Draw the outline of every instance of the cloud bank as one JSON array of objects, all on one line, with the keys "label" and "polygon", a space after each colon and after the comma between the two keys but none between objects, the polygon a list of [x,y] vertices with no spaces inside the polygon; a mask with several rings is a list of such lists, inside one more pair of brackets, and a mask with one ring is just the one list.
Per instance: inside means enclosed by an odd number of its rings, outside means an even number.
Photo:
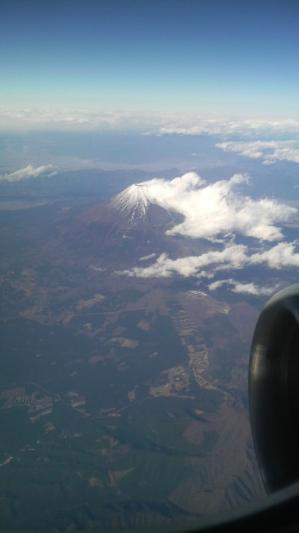
[{"label": "cloud bank", "polygon": [[30,164],[14,172],[0,175],[0,182],[16,182],[32,178],[36,178],[42,176],[50,175],[54,175],[56,172],[52,164],[39,166],[38,167],[34,167]]},{"label": "cloud bank", "polygon": [[256,119],[236,118],[193,112],[186,110],[182,112],[154,110],[147,112],[139,108],[113,109],[105,109],[99,106],[70,106],[66,107],[58,106],[16,106],[0,105],[0,130],[22,130],[26,129],[75,131],[112,130],[137,130],[150,135],[243,135],[247,137],[272,133],[276,135],[283,134],[299,133],[299,120],[293,119]]},{"label": "cloud bank", "polygon": [[[183,217],[183,221],[167,231],[167,236],[182,235],[189,238],[200,238],[211,242],[211,249],[201,254],[176,258],[174,259],[163,253],[150,264],[136,266],[119,273],[130,277],[147,278],[170,278],[174,276],[191,277],[212,279],[221,272],[229,272],[260,265],[274,270],[299,267],[299,257],[298,242],[287,242],[283,240],[282,228],[278,225],[286,223],[298,214],[297,209],[268,198],[253,199],[241,192],[248,181],[248,177],[238,174],[227,180],[220,180],[208,185],[197,173],[189,172],[170,181],[158,178],[144,182],[134,186],[134,194],[131,198],[132,186],[122,193],[122,201],[135,201],[141,197],[147,206],[152,203],[179,214]],[[212,281],[207,288],[214,290],[224,285],[236,293],[245,293],[258,296],[271,294],[276,287],[260,287],[251,281],[244,283],[231,278]],[[234,241],[237,235],[255,238],[254,243],[238,244]],[[136,195],[136,187],[140,194]],[[152,255],[145,257],[150,260]]]},{"label": "cloud bank", "polygon": [[[172,212],[179,214],[183,217],[183,221],[167,231],[167,235],[181,235],[192,238],[197,238],[215,241],[223,238],[229,234],[237,234],[266,241],[280,240],[283,236],[281,229],[278,224],[287,222],[296,214],[297,209],[271,199],[265,198],[254,200],[240,192],[240,185],[247,185],[248,177],[237,173],[228,180],[220,180],[208,185],[196,172],[189,172],[170,181],[156,178],[139,184],[134,189],[135,193],[134,200],[138,189],[138,196],[148,203],[152,203]],[[127,190],[127,203],[132,200],[133,187]],[[123,199],[126,197],[123,193]]]},{"label": "cloud bank", "polygon": [[224,142],[216,144],[216,146],[226,152],[235,152],[242,156],[252,159],[260,159],[264,165],[270,165],[275,163],[278,161],[286,161],[295,163],[299,163],[299,140],[272,140],[274,141],[234,142]]},{"label": "cloud bank", "polygon": [[181,119],[178,117],[161,126],[158,132],[161,135],[201,135],[205,134],[212,135],[246,135],[267,134],[271,133],[276,134],[295,133],[299,133],[299,121],[291,119],[272,120],[252,119],[248,119],[206,118],[198,117],[190,119]]}]

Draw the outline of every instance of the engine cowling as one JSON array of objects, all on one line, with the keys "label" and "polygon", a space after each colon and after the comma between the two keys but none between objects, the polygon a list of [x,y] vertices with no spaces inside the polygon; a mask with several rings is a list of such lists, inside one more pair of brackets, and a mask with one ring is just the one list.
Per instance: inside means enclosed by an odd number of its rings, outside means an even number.
[{"label": "engine cowling", "polygon": [[252,343],[249,371],[249,395],[250,415],[253,438],[257,457],[266,489],[271,493],[299,480],[299,283],[281,291],[271,298],[264,308],[257,323]]}]

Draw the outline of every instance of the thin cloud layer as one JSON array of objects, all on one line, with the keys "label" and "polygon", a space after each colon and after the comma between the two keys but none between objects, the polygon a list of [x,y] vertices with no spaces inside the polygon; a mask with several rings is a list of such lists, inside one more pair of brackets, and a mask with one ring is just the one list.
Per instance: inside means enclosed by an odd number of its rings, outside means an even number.
[{"label": "thin cloud layer", "polygon": [[0,182],[16,182],[32,178],[36,178],[44,175],[54,175],[56,172],[52,164],[39,166],[38,167],[34,167],[30,164],[25,167],[14,172],[0,175]]},{"label": "thin cloud layer", "polygon": [[226,152],[235,152],[242,156],[252,159],[261,159],[263,164],[266,165],[274,164],[278,161],[285,161],[299,163],[299,140],[287,140],[283,141],[279,140],[272,140],[274,141],[234,142],[224,142],[216,144],[216,146]]},{"label": "thin cloud layer", "polygon": [[183,119],[179,117],[174,117],[172,121],[170,120],[159,129],[159,135],[200,135],[204,134],[213,135],[246,135],[267,134],[271,133],[276,134],[295,133],[299,133],[299,121],[292,119],[271,120],[253,119],[238,119],[193,117],[188,120],[184,115]]},{"label": "thin cloud layer", "polygon": [[9,108],[4,106],[0,106],[0,129],[18,129],[22,130],[25,128],[42,129],[67,130],[74,131],[98,128],[117,127],[119,122],[123,123],[124,119],[124,114],[101,111],[92,111],[87,109],[73,108],[66,109],[60,108],[49,108],[43,107]]},{"label": "thin cloud layer", "polygon": [[[297,209],[271,199],[264,198],[255,200],[241,193],[240,186],[248,183],[248,176],[237,174],[228,180],[220,180],[208,185],[196,172],[189,172],[170,181],[163,179],[154,179],[138,184],[138,190],[147,201],[170,211],[175,212],[183,217],[183,222],[166,231],[168,235],[181,235],[192,238],[199,238],[214,241],[230,234],[238,234],[266,241],[280,240],[283,236],[281,229],[277,224],[287,222],[296,214]],[[130,194],[128,189],[127,201],[130,202]]]}]

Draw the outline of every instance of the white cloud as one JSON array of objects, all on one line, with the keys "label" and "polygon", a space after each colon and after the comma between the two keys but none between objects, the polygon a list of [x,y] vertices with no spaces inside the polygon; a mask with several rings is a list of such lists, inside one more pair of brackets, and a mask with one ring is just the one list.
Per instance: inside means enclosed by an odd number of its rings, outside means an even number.
[{"label": "white cloud", "polygon": [[120,273],[133,277],[149,278],[158,277],[162,277],[166,278],[171,277],[176,274],[185,277],[195,276],[200,277],[210,277],[210,273],[207,273],[205,269],[210,266],[223,265],[228,269],[237,269],[242,267],[247,260],[246,253],[246,247],[242,245],[230,245],[219,251],[210,251],[198,256],[191,256],[175,259],[171,259],[165,254],[161,254],[153,264],[147,267],[135,267],[130,270],[124,271]]},{"label": "white cloud", "polygon": [[234,152],[239,154],[239,155],[253,159],[261,159],[264,165],[268,165],[273,164],[278,161],[287,161],[297,163],[299,163],[299,140],[271,140],[273,141],[236,142],[232,141],[219,143],[215,146],[226,152]]},{"label": "white cloud", "polygon": [[[169,278],[175,275],[181,276],[186,278],[193,276],[199,278],[213,278],[220,271],[226,271],[237,270],[254,265],[264,265],[271,269],[294,268],[299,267],[299,254],[296,250],[296,243],[292,243],[282,242],[266,250],[262,250],[251,254],[248,246],[243,245],[231,244],[226,245],[219,251],[212,250],[197,256],[188,256],[176,259],[172,259],[165,253],[160,255],[155,262],[146,267],[136,267],[119,273],[132,277],[147,278]],[[214,290],[228,281],[226,280],[217,280],[209,285],[210,290]],[[243,286],[239,284],[238,286],[234,286],[234,292],[241,292]],[[247,287],[248,292],[251,287]]]},{"label": "white cloud", "polygon": [[214,281],[208,285],[208,287],[210,291],[214,291],[218,289],[227,284],[231,284],[229,283],[233,280],[229,279],[223,279],[225,280],[220,280]]},{"label": "white cloud", "polygon": [[[271,269],[292,268],[299,266],[299,254],[296,250],[297,242],[280,242],[270,247],[265,244],[284,238],[278,223],[285,223],[298,214],[297,209],[267,198],[252,199],[238,191],[238,187],[246,185],[248,181],[247,176],[237,174],[228,180],[220,180],[208,185],[196,172],[189,172],[170,181],[157,178],[131,186],[120,194],[114,201],[115,206],[129,213],[142,207],[143,214],[151,203],[177,213],[184,219],[165,233],[170,237],[177,234],[192,238],[199,238],[218,243],[218,249],[213,248],[199,255],[187,256],[173,259],[163,252],[153,263],[143,266],[137,266],[119,273],[133,277],[148,278],[169,278],[176,275],[184,277],[213,278],[221,271],[237,270],[255,265],[263,265]],[[229,284],[234,292],[268,293],[270,289],[259,289],[251,284],[241,284],[230,280]],[[237,244],[233,241],[238,234],[242,236],[253,237],[258,241],[259,248],[252,251],[248,245]],[[224,282],[228,284],[227,280],[210,283],[211,291]],[[140,260],[150,260],[152,255],[140,258]],[[140,207],[137,202],[143,203]]]},{"label": "white cloud", "polygon": [[250,258],[250,264],[266,264],[270,268],[275,269],[290,268],[299,267],[299,253],[296,252],[296,243],[281,242],[275,246],[265,251],[253,254]]},{"label": "white cloud", "polygon": [[236,293],[242,293],[254,295],[268,295],[273,294],[274,291],[275,293],[276,288],[270,287],[261,287],[251,282],[249,283],[242,283],[234,282],[233,286],[232,291]]},{"label": "white cloud", "polygon": [[157,254],[158,253],[151,253],[145,256],[140,257],[139,260],[140,262],[147,261],[154,258]]},{"label": "white cloud", "polygon": [[230,278],[231,279],[218,280],[209,284],[208,288],[211,291],[217,290],[219,288],[226,285],[231,288],[232,292],[240,294],[247,294],[256,296],[263,295],[267,296],[273,294],[277,290],[277,286],[273,287],[266,287],[258,286],[252,282],[246,283],[242,283],[234,280]]},{"label": "white cloud", "polygon": [[237,174],[228,180],[220,180],[208,185],[196,172],[189,172],[170,181],[156,178],[131,187],[119,195],[120,203],[126,205],[134,201],[134,206],[138,198],[142,198],[144,204],[152,203],[170,211],[175,212],[183,217],[183,221],[167,231],[167,235],[181,235],[193,238],[200,238],[214,241],[234,233],[267,241],[274,241],[282,238],[282,232],[278,224],[286,222],[292,218],[298,211],[294,208],[271,199],[264,198],[255,200],[239,192],[239,186],[248,182],[248,176]]},{"label": "white cloud", "polygon": [[11,173],[0,175],[0,182],[6,181],[9,182],[17,182],[26,179],[32,178],[36,178],[43,175],[53,175],[56,173],[54,169],[53,165],[49,164],[50,165],[44,165],[36,167],[32,167],[34,166],[30,164],[25,167]]}]

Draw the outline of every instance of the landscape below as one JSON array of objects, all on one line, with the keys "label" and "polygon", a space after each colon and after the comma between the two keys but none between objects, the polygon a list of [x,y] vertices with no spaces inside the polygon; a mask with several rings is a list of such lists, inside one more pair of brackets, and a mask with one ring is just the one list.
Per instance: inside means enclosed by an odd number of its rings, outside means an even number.
[{"label": "landscape below", "polygon": [[121,273],[138,264],[146,264],[153,253],[194,254],[205,250],[205,241],[166,236],[166,230],[178,221],[172,215],[152,206],[143,219],[133,223],[110,203],[67,197],[28,201],[24,198],[3,202],[0,209],[2,254],[0,266],[2,296],[1,301],[0,419],[2,430],[0,449],[0,529],[75,531],[84,528],[98,530],[172,530],[194,526],[209,517],[244,506],[261,498],[263,491],[253,450],[248,417],[247,392],[247,373],[251,336],[263,299],[224,290],[213,293],[203,289],[196,278],[139,278]]}]

